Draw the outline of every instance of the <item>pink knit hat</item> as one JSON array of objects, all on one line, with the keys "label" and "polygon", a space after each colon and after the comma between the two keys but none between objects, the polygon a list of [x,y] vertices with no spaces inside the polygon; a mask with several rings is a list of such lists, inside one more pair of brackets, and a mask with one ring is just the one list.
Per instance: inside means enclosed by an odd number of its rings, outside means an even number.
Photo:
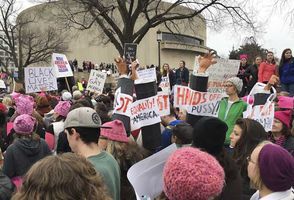
[{"label": "pink knit hat", "polygon": [[291,118],[291,112],[292,114],[291,110],[287,110],[285,111],[276,111],[274,115],[274,118],[278,119],[280,121],[284,124],[289,128],[290,128]]},{"label": "pink knit hat", "polygon": [[247,60],[248,59],[248,55],[246,54],[241,54],[240,56],[240,60],[245,59]]},{"label": "pink knit hat", "polygon": [[61,116],[66,117],[68,113],[71,106],[71,105],[69,101],[61,101],[55,106],[54,111],[54,112]]},{"label": "pink knit hat", "polygon": [[223,169],[215,158],[207,153],[203,152],[196,148],[189,147],[185,147],[175,151],[168,159],[164,167],[163,173],[164,191],[169,200],[204,200],[211,199],[219,195],[221,192],[225,182],[224,179],[225,177]]},{"label": "pink knit hat", "polygon": [[27,114],[23,114],[17,117],[16,118],[13,123],[13,129],[14,129],[16,133],[25,135],[30,134],[33,132],[35,123],[36,123],[36,119],[31,116]]},{"label": "pink knit hat", "polygon": [[15,99],[16,108],[16,112],[20,115],[23,114],[27,114],[31,115],[33,113],[34,101],[33,97],[25,95],[21,95]]},{"label": "pink knit hat", "polygon": [[111,129],[101,129],[101,131],[100,135],[105,137],[109,139],[110,140],[122,142],[128,142],[129,140],[127,136],[125,128],[123,123],[119,120],[115,120],[113,121],[104,123],[103,126],[111,127]]},{"label": "pink knit hat", "polygon": [[278,104],[279,108],[292,109],[294,108],[294,97],[280,96],[278,97],[278,101],[279,99]]}]

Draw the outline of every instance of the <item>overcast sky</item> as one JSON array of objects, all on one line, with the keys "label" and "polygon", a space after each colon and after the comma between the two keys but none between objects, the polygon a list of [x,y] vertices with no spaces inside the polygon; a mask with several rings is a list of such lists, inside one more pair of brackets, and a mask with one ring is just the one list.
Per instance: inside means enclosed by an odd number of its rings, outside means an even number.
[{"label": "overcast sky", "polygon": [[[292,48],[294,51],[294,22],[291,28],[287,19],[285,8],[281,14],[278,8],[273,9],[273,7],[269,4],[272,4],[273,0],[251,0],[257,12],[257,20],[264,25],[263,33],[257,35],[257,42],[264,48],[272,50],[279,58],[284,48]],[[235,33],[229,27],[221,31],[214,31],[208,28],[207,33],[207,46],[217,50],[219,55],[223,57],[228,57],[229,53],[233,46],[237,48],[241,45],[245,37],[249,37],[252,35],[250,34],[243,35],[241,32]],[[34,5],[34,4],[29,2],[30,0],[17,0],[22,9],[24,9]],[[287,0],[292,1],[294,0]]]}]

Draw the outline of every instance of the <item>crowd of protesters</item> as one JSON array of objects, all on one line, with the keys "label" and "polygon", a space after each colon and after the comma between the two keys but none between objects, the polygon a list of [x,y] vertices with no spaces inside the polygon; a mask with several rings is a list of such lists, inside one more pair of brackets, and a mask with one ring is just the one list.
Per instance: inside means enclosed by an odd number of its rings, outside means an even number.
[{"label": "crowd of protesters", "polygon": [[[22,89],[5,95],[0,104],[0,140],[2,169],[0,171],[0,199],[26,200],[73,199],[102,200],[139,199],[127,176],[128,170],[135,164],[175,143],[178,148],[168,158],[162,171],[162,192],[155,199],[179,200],[294,200],[294,131],[293,127],[294,61],[290,49],[284,49],[279,66],[275,63],[272,52],[268,52],[264,62],[258,54],[253,65],[247,63],[248,58],[245,54],[240,56],[240,68],[237,76],[224,80],[226,96],[220,101],[218,117],[193,116],[182,108],[175,108],[171,102],[169,115],[161,117],[161,124],[131,131],[128,116],[113,113],[115,99],[114,92],[107,88],[102,95],[86,91],[86,80],[81,80],[82,90],[77,84],[68,90],[63,90],[59,93],[45,92],[26,94]],[[206,70],[216,62],[214,52],[198,57],[199,65],[198,71],[190,73],[183,60],[179,62],[179,67],[174,71],[165,62],[156,79],[169,76],[171,90],[176,85],[190,86],[192,90],[206,92],[209,75]],[[264,105],[276,87],[277,93],[272,130],[267,132],[261,124],[253,119],[242,117],[248,106],[247,101],[240,97],[247,96],[258,81],[264,86],[254,93],[253,106]],[[129,68],[123,58],[117,58],[115,67],[120,75],[117,85],[121,88],[121,92],[133,96],[134,100],[146,98],[150,94],[156,94],[160,88],[138,86],[133,84],[137,77],[136,72],[138,65],[135,60]],[[84,64],[91,68],[95,67],[92,63]],[[72,65],[79,66],[75,59]],[[150,183],[145,182],[146,188]]]}]

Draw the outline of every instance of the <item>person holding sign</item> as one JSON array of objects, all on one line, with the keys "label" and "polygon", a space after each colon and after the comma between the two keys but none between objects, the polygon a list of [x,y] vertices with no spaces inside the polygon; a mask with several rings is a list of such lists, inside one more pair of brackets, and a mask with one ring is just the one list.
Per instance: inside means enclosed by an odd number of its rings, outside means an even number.
[{"label": "person holding sign", "polygon": [[169,78],[170,90],[172,90],[172,88],[175,84],[176,82],[175,78],[176,78],[174,73],[170,68],[169,64],[168,63],[164,63],[163,65],[162,74],[163,77],[167,77]]},{"label": "person holding sign", "polygon": [[232,132],[235,123],[238,118],[242,118],[243,113],[247,108],[247,104],[238,97],[238,95],[242,90],[243,83],[242,80],[237,77],[232,77],[227,80],[224,85],[226,89],[226,93],[228,97],[223,98],[221,102],[220,101],[219,109],[218,118],[222,120],[227,124],[228,128],[226,135],[225,146],[229,148],[230,140],[230,136]]},{"label": "person holding sign", "polygon": [[292,136],[291,135],[290,129],[291,117],[291,110],[288,110],[284,111],[276,111],[274,117],[275,115],[274,122],[272,128],[271,135],[270,133],[269,140],[272,142],[282,147],[292,154],[293,158],[294,156],[294,137]]}]

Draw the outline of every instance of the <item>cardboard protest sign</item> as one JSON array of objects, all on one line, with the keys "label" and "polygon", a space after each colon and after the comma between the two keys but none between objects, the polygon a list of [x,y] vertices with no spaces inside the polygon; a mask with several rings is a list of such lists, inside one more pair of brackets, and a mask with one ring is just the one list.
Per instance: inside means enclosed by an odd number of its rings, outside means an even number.
[{"label": "cardboard protest sign", "polygon": [[26,93],[31,93],[43,91],[50,91],[57,90],[57,81],[54,68],[52,67],[26,67],[25,70],[25,87]]},{"label": "cardboard protest sign", "polygon": [[133,43],[125,43],[124,46],[124,56],[127,63],[128,64],[132,63],[132,60],[133,62],[136,58],[137,48],[137,44]]},{"label": "cardboard protest sign", "polygon": [[55,67],[56,72],[56,76],[57,78],[64,77],[68,77],[73,76],[73,73],[69,63],[65,55],[64,54],[60,54],[54,53],[52,55],[52,62],[54,69]]},{"label": "cardboard protest sign", "polygon": [[157,80],[156,73],[156,69],[154,68],[151,68],[147,69],[139,70],[137,71],[138,77],[138,79],[142,79],[140,80],[144,79]]},{"label": "cardboard protest sign", "polygon": [[219,104],[223,96],[223,94],[219,93],[201,92],[192,90],[189,87],[177,85],[174,88],[174,106],[176,107],[185,108],[189,114],[203,116],[217,116],[218,112]]},{"label": "cardboard protest sign", "polygon": [[136,130],[142,127],[152,125],[160,122],[161,120],[159,112],[159,109],[156,100],[156,96],[139,100],[133,102],[130,108],[130,112],[131,116],[130,115],[131,130]]},{"label": "cardboard protest sign", "polygon": [[0,80],[0,88],[5,89],[6,87],[6,86],[3,80]]},{"label": "cardboard protest sign", "polygon": [[[223,82],[227,79],[233,77],[237,75],[239,69],[240,61],[238,60],[221,59],[217,59],[217,63],[209,67],[207,71],[206,71],[209,75],[208,88],[208,92],[217,93],[223,93],[225,92],[225,88],[223,86]],[[195,59],[195,66],[194,71],[196,72],[199,65],[197,57]]]},{"label": "cardboard protest sign", "polygon": [[114,106],[113,114],[114,113],[119,114],[127,116],[130,116],[130,108],[132,104],[133,100],[133,97],[127,94],[121,93],[121,88],[118,88],[115,93]]},{"label": "cardboard protest sign", "polygon": [[87,86],[86,90],[92,91],[95,92],[102,94],[106,78],[107,78],[107,74],[99,71],[97,70],[91,70]]},{"label": "cardboard protest sign", "polygon": [[164,166],[168,158],[173,152],[177,150],[176,144],[173,144],[156,153],[137,163],[132,166],[129,170],[127,174],[128,179],[132,185],[135,191],[138,200],[153,199],[160,195],[163,190],[163,180],[162,175]]},{"label": "cardboard protest sign", "polygon": [[167,94],[170,94],[170,85],[169,76],[163,76],[161,79],[161,81],[159,85],[160,88],[162,88],[162,91]]}]

